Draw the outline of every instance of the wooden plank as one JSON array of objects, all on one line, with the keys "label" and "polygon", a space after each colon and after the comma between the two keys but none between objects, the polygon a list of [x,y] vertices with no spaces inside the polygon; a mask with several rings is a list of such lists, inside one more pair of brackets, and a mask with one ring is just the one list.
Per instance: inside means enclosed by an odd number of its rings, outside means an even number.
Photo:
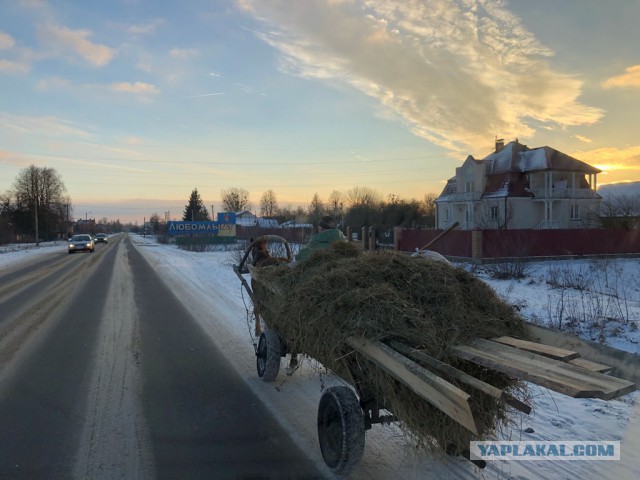
[{"label": "wooden plank", "polygon": [[559,360],[567,362],[579,357],[579,353],[574,351],[568,350],[539,343],[524,340],[508,336],[503,336],[490,339],[493,341],[538,354]]},{"label": "wooden plank", "polygon": [[347,343],[366,358],[402,383],[418,395],[476,435],[478,435],[477,427],[468,402],[470,395],[412,361],[384,344],[357,337],[348,337]]},{"label": "wooden plank", "polygon": [[421,351],[413,349],[408,346],[396,341],[392,341],[388,344],[395,350],[429,368],[444,374],[488,395],[496,400],[501,401],[526,414],[530,414],[532,407],[528,405],[515,397],[498,388],[441,361],[428,355]]},{"label": "wooden plank", "polygon": [[611,375],[634,383],[640,386],[640,355],[610,347],[596,342],[585,340],[563,332],[546,328],[526,322],[525,325],[528,336],[546,344],[575,351],[579,353],[581,357],[589,360],[613,367]]},{"label": "wooden plank", "polygon": [[613,368],[613,367],[594,362],[583,358],[577,358],[569,361],[568,363],[585,369],[590,371],[597,372],[605,374],[609,374]]},{"label": "wooden plank", "polygon": [[635,390],[636,386],[631,382],[588,370],[566,363],[483,339],[478,339],[468,346],[457,346],[452,348],[452,353],[458,357],[537,384],[572,397],[581,398],[597,398],[608,400]]}]

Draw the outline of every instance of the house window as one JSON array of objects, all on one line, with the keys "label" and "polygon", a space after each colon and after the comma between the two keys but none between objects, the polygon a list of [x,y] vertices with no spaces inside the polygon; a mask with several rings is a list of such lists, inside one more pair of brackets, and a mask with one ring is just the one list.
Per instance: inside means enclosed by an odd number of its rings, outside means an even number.
[{"label": "house window", "polygon": [[445,221],[448,222],[451,220],[451,210],[450,206],[446,206],[444,211],[445,217]]},{"label": "house window", "polygon": [[579,205],[571,205],[571,207],[570,216],[571,220],[580,220],[580,214]]},{"label": "house window", "polygon": [[490,209],[490,220],[495,221],[499,220],[498,219],[499,213],[499,207],[497,206],[491,206]]},{"label": "house window", "polygon": [[467,181],[465,184],[465,192],[468,193],[473,192],[474,190],[474,182],[472,181]]}]

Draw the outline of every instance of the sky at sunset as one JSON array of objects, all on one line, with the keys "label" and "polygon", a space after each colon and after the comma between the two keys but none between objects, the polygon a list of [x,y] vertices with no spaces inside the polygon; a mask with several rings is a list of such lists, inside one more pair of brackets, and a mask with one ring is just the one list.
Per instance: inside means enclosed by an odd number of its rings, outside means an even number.
[{"label": "sky at sunset", "polygon": [[55,168],[64,181],[77,217],[141,220],[154,213],[179,218],[193,188],[198,188],[205,205],[218,211],[223,188],[246,188],[255,207],[264,191],[274,190],[279,203],[306,206],[316,192],[326,202],[330,193],[364,186],[405,199],[422,199],[426,193],[439,193],[468,155],[481,159],[493,151],[496,139],[517,140],[531,147],[549,146],[602,169],[597,185],[640,180],[640,0],[232,0],[95,0],[0,0],[0,194],[9,190],[20,170],[30,165]]}]

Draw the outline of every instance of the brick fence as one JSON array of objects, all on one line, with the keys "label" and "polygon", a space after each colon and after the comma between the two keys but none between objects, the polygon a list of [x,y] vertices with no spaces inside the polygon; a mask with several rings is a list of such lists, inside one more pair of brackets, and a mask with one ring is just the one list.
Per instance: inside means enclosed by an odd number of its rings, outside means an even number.
[{"label": "brick fence", "polygon": [[[467,258],[479,261],[506,258],[552,257],[565,256],[591,256],[640,254],[640,230],[582,229],[551,230],[452,230],[429,248],[446,256]],[[440,234],[443,230],[426,230],[395,228],[395,245],[397,250],[411,252],[424,246]]]}]

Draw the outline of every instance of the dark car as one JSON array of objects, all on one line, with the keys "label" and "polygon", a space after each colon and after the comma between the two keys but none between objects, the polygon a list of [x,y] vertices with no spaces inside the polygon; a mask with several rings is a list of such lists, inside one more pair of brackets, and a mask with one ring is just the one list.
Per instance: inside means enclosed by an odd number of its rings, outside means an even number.
[{"label": "dark car", "polygon": [[99,233],[97,234],[96,234],[94,239],[95,243],[108,243],[107,240],[108,236],[104,233]]},{"label": "dark car", "polygon": [[88,234],[79,234],[73,236],[70,240],[68,244],[68,252],[69,254],[73,253],[77,251],[87,251],[92,252],[95,250],[95,246],[93,238]]}]

